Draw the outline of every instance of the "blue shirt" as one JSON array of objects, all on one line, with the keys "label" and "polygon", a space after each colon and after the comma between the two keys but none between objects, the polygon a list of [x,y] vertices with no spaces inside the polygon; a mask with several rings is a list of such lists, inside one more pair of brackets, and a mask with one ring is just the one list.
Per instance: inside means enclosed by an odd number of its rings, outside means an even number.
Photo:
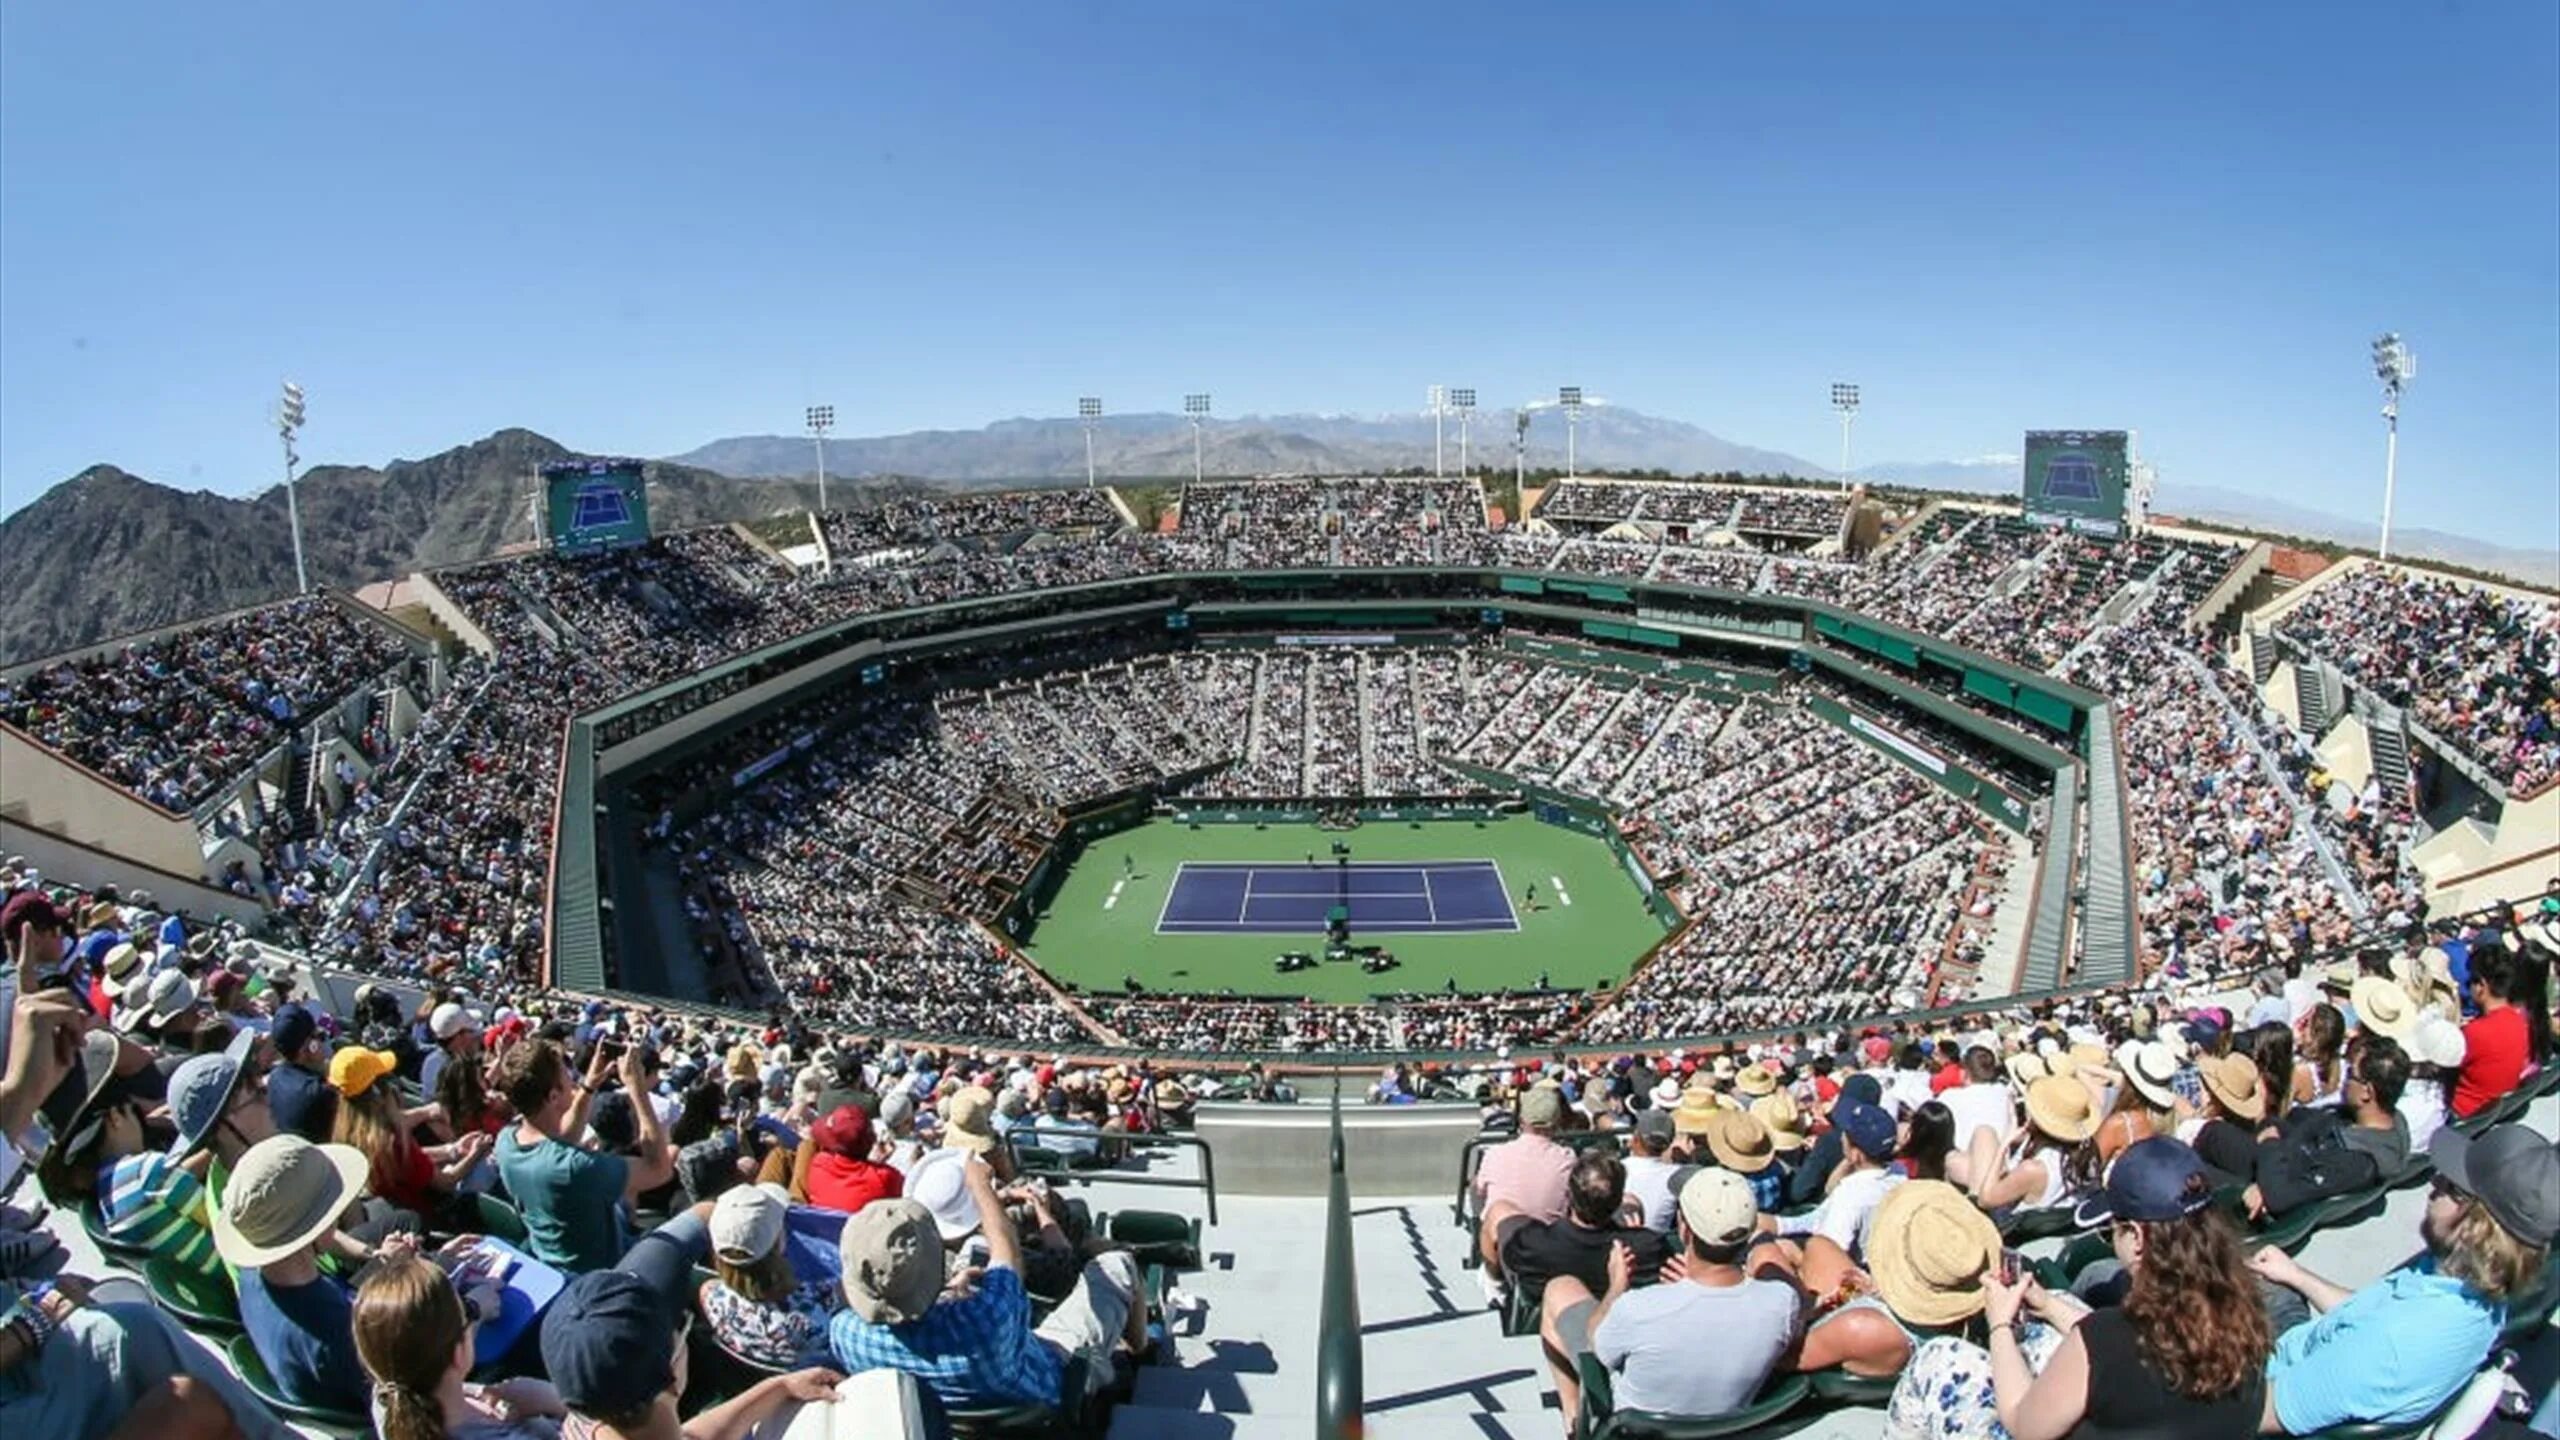
[{"label": "blue shirt", "polygon": [[2357,1291],[2338,1307],[2280,1336],[2267,1370],[2277,1415],[2288,1434],[2305,1435],[2350,1421],[2409,1422],[2429,1414],[2470,1380],[2491,1348],[2504,1321],[2504,1307],[2490,1302],[2460,1282],[2434,1273],[2429,1259]]},{"label": "blue shirt", "polygon": [[296,1403],[362,1413],[370,1402],[371,1386],[352,1336],[352,1291],[345,1283],[324,1273],[307,1285],[271,1287],[259,1271],[244,1268],[238,1275],[238,1297],[242,1323],[257,1353],[285,1397]]},{"label": "blue shirt", "polygon": [[949,1405],[970,1406],[1025,1403],[1060,1404],[1064,1370],[1062,1357],[1032,1332],[1027,1293],[1014,1269],[997,1265],[986,1270],[976,1293],[965,1300],[941,1299],[916,1320],[893,1326],[866,1322],[849,1308],[838,1312],[830,1324],[829,1339],[837,1364],[849,1374],[884,1367],[915,1375]]}]

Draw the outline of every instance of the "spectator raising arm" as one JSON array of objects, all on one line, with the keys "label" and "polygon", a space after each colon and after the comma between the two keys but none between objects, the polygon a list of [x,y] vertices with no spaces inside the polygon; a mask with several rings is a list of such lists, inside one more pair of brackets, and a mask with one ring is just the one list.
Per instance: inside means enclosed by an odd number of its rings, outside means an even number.
[{"label": "spectator raising arm", "polygon": [[619,1077],[631,1102],[640,1135],[625,1184],[625,1201],[636,1202],[637,1197],[666,1184],[675,1175],[675,1155],[662,1119],[655,1105],[641,1051],[636,1046],[624,1049],[619,1062]]}]

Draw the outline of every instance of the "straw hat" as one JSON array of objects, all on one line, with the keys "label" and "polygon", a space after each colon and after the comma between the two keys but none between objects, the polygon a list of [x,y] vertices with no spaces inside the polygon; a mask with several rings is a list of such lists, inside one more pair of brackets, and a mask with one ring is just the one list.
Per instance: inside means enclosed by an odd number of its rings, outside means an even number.
[{"label": "straw hat", "polygon": [[1767,1128],[1773,1148],[1781,1153],[1792,1153],[1806,1147],[1811,1142],[1805,1130],[1801,1110],[1793,1096],[1783,1090],[1752,1102],[1751,1113]]},{"label": "straw hat", "polygon": [[2420,1014],[2419,1007],[2403,987],[2383,977],[2363,976],[2351,987],[2350,1000],[2362,1028],[2372,1033],[2405,1043]]},{"label": "straw hat", "polygon": [[1679,1104],[1672,1113],[1678,1134],[1695,1136],[1708,1133],[1715,1117],[1724,1108],[1713,1091],[1700,1087],[1693,1087],[1682,1094]]},{"label": "straw hat", "polygon": [[2095,1133],[2099,1118],[2087,1087],[2071,1077],[2056,1076],[2037,1081],[2027,1087],[2024,1104],[2030,1120],[2037,1129],[2054,1139],[2074,1143],[2087,1140]]},{"label": "straw hat", "polygon": [[2178,1067],[2176,1057],[2165,1043],[2155,1040],[2147,1042],[2129,1042],[2117,1051],[2116,1066],[2130,1088],[2155,1107],[2163,1110],[2173,1108],[2177,1099],[2174,1082]]},{"label": "straw hat", "polygon": [[1721,1110],[1710,1117],[1705,1133],[1709,1149],[1719,1165],[1745,1175],[1757,1174],[1766,1170],[1775,1162],[1775,1151],[1768,1128],[1754,1116],[1742,1110]]},{"label": "straw hat", "polygon": [[1775,1078],[1765,1066],[1756,1063],[1744,1067],[1737,1075],[1735,1089],[1741,1095],[1755,1098],[1767,1096],[1777,1089]]},{"label": "straw hat", "polygon": [[2264,1117],[2266,1104],[2264,1080],[2255,1063],[2245,1055],[2207,1056],[2199,1062],[2199,1070],[2205,1089],[2222,1108],[2238,1119],[2256,1123]]},{"label": "straw hat", "polygon": [[1909,1325],[1935,1327],[1954,1325],[1980,1312],[1986,1301],[1985,1275],[2000,1261],[2002,1246],[1997,1226],[1965,1193],[1943,1181],[1909,1180],[1888,1190],[1873,1212],[1866,1250],[1868,1267],[1880,1295],[1894,1315]]},{"label": "straw hat", "polygon": [[2111,1060],[2104,1046],[2091,1042],[2080,1042],[2072,1045],[2067,1053],[2075,1071],[2101,1070],[2111,1068]]}]

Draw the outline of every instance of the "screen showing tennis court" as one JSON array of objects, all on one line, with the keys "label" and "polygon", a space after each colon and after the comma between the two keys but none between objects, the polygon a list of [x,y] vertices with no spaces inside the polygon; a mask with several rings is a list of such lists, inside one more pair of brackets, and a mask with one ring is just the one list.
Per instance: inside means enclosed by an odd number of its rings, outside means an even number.
[{"label": "screen showing tennis court", "polygon": [[1345,908],[1353,935],[1507,932],[1520,929],[1495,861],[1487,860],[1336,863],[1322,860],[1310,863],[1182,862],[1174,877],[1156,928],[1158,934],[1321,934],[1334,908]]}]

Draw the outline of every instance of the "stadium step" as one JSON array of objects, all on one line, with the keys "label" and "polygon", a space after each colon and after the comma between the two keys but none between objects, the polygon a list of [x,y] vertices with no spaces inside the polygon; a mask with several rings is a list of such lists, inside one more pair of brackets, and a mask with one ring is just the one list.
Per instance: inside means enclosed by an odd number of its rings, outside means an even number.
[{"label": "stadium step", "polygon": [[2326,736],[2332,719],[2318,667],[2309,664],[2295,663],[2294,668],[2299,709],[2304,732],[2316,741]]}]

